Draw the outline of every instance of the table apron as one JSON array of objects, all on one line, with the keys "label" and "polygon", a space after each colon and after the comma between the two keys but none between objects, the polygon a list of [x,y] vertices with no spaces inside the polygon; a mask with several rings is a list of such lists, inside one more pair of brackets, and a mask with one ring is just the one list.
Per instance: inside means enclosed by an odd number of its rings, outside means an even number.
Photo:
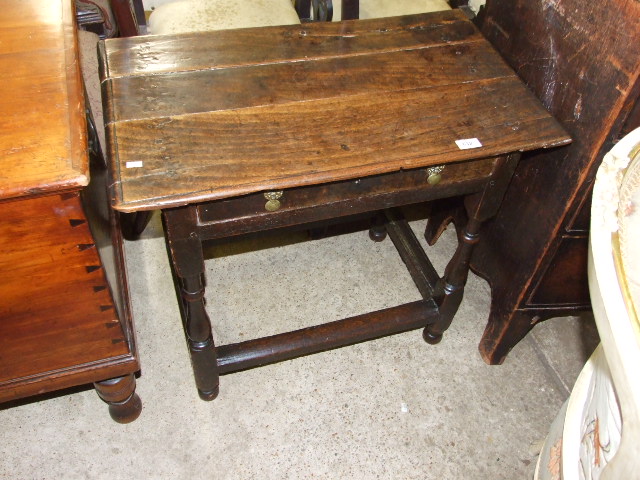
[{"label": "table apron", "polygon": [[473,193],[482,190],[491,177],[496,161],[495,157],[470,162],[448,165],[442,170],[442,180],[436,185],[430,185],[427,181],[429,168],[407,170],[360,179],[289,189],[284,191],[280,200],[282,205],[279,210],[268,212],[265,208],[266,198],[262,192],[235,198],[203,203],[197,205],[198,232],[201,239],[216,239],[276,228],[305,224],[370,212],[442,198]]}]

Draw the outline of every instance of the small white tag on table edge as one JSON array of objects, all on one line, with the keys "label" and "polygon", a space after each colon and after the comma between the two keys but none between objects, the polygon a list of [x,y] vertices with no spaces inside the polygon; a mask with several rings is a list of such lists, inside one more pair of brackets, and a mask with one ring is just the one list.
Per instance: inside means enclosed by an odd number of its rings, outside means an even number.
[{"label": "small white tag on table edge", "polygon": [[141,161],[129,161],[125,163],[126,168],[139,168],[143,166],[143,162]]},{"label": "small white tag on table edge", "polygon": [[460,149],[468,149],[479,148],[483,146],[477,138],[470,138],[468,139],[463,139],[455,140],[455,142],[459,148]]}]

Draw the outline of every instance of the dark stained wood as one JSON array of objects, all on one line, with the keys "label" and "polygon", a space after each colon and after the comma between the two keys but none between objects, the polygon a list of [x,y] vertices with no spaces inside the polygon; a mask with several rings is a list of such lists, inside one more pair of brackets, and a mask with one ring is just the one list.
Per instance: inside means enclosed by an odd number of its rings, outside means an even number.
[{"label": "dark stained wood", "polygon": [[359,18],[359,0],[335,0],[342,2],[342,20],[350,20]]},{"label": "dark stained wood", "polygon": [[[143,49],[134,39],[112,39],[103,43],[103,92],[107,99],[106,123],[113,182],[114,208],[125,212],[175,206],[259,192],[324,183],[505,153],[507,149],[523,150],[566,143],[553,120],[475,31],[466,36],[472,39],[449,41],[447,34],[433,37],[433,31],[467,32],[471,23],[452,13],[445,23],[439,13],[398,18],[382,30],[378,19],[331,26],[335,35],[345,36],[345,44],[338,44],[329,52],[324,41],[316,45],[325,55],[315,54],[313,47],[302,57],[301,50],[315,34],[324,39],[329,27],[323,24],[308,24],[305,36],[298,36],[299,26],[234,31],[239,39],[248,35],[255,41],[271,35],[271,42],[261,48],[230,48],[233,61],[221,62],[209,52],[207,65],[199,55],[201,44],[215,42],[234,44],[238,41],[228,32],[213,32],[197,37],[181,35],[162,37],[162,41],[147,39]],[[479,137],[482,148],[462,151],[454,140]],[[160,60],[169,52],[175,52],[175,44],[182,46],[181,54],[168,66]],[[410,33],[413,43],[408,51],[402,40]],[[127,168],[127,162],[142,162],[140,167]],[[152,65],[162,63],[162,76]],[[277,52],[277,59],[268,59],[271,51]],[[188,94],[195,91],[203,93],[201,98]],[[353,118],[366,118],[367,122],[354,122]],[[344,29],[352,30],[358,34],[344,34]],[[128,46],[128,55],[118,55]]]},{"label": "dark stained wood", "polygon": [[565,305],[570,306],[574,304],[579,307],[589,302],[589,292],[588,279],[585,274],[583,265],[584,259],[588,254],[588,238],[568,236],[562,240],[554,257],[544,273],[540,278],[540,282],[532,288],[532,292],[527,301],[528,305],[542,309],[559,305]]},{"label": "dark stained wood", "polygon": [[229,345],[218,347],[218,367],[221,374],[229,373],[328,350],[402,332],[424,327],[438,317],[438,311],[433,301],[421,301],[407,304],[299,330]]},{"label": "dark stained wood", "polygon": [[[587,4],[576,0],[488,0],[482,31],[507,61],[574,138],[573,145],[558,150],[525,155],[519,165],[498,215],[486,228],[474,254],[472,267],[490,282],[492,289],[492,310],[480,347],[484,359],[490,363],[501,363],[508,352],[532,327],[543,313],[546,317],[574,313],[589,306],[580,295],[572,298],[556,293],[557,302],[550,302],[542,309],[529,301],[537,284],[579,293],[583,288],[541,277],[558,273],[551,265],[561,263],[572,272],[571,279],[580,283],[586,280],[586,237],[584,227],[591,185],[597,168],[604,154],[618,137],[638,98],[640,67],[640,3],[634,0],[606,0]],[[584,244],[574,254],[560,249],[567,232],[575,232],[576,244]]]},{"label": "dark stained wood", "polygon": [[[386,19],[378,19],[340,23],[322,22],[312,24],[188,33],[164,36],[161,43],[153,36],[146,36],[107,40],[107,51],[103,51],[102,76],[108,78],[166,73],[176,71],[194,71],[206,69],[220,69],[251,65],[314,60],[389,51],[408,50],[419,47],[482,41],[482,35],[463,15],[453,9],[422,16],[407,16],[391,25]],[[424,24],[427,17],[430,24]]]},{"label": "dark stained wood", "polygon": [[431,203],[431,211],[425,231],[425,238],[428,244],[433,246],[447,227],[452,223],[459,233],[468,220],[462,199],[458,198],[448,198],[440,200]]},{"label": "dark stained wood", "polygon": [[[137,121],[117,122],[106,127],[111,143],[117,139],[117,163],[112,164],[114,207],[121,211],[177,206],[191,202],[225,198],[261,191],[282,189],[361,177],[393,171],[504,153],[506,147],[527,151],[537,145],[552,146],[566,142],[566,138],[558,134],[558,127],[514,77],[481,85],[467,84],[424,90],[401,91],[372,96],[353,96],[347,101],[338,99],[298,102],[291,104]],[[458,149],[454,139],[481,138],[484,146],[476,151]],[[126,162],[133,160],[143,162],[142,168],[126,168]],[[367,118],[368,123],[354,123],[352,118]],[[484,119],[476,112],[491,112]]]},{"label": "dark stained wood", "polygon": [[504,194],[511,179],[519,158],[519,154],[513,154],[500,158],[496,163],[494,173],[491,180],[487,183],[482,191],[464,198],[464,204],[468,220],[459,236],[458,246],[452,258],[447,264],[444,274],[438,281],[435,286],[433,297],[439,307],[440,317],[437,321],[425,328],[423,337],[427,343],[434,344],[440,342],[443,334],[449,327],[462,300],[468,275],[470,262],[473,251],[480,238],[480,232],[483,222],[494,216],[501,204]]},{"label": "dark stained wood", "polygon": [[[432,46],[397,52],[374,53],[369,55],[343,56],[310,62],[292,62],[245,66],[237,70],[222,69],[189,71],[177,75],[173,72],[142,76],[117,77],[106,84],[116,105],[111,115],[114,121],[140,120],[197,113],[276,105],[328,98],[380,93],[392,90],[410,90],[515,76],[497,54],[482,41],[461,45]],[[134,105],[124,100],[135,91],[152,95],[151,100]],[[306,83],[304,78],[314,77],[314,83]]]},{"label": "dark stained wood", "polygon": [[582,203],[577,210],[576,214],[569,222],[566,228],[567,233],[571,234],[577,238],[585,239],[588,235],[590,223],[592,193],[590,188],[589,193],[582,199]]},{"label": "dark stained wood", "polygon": [[[295,357],[425,325],[434,325],[426,333],[439,340],[453,318],[462,297],[471,253],[482,222],[496,212],[518,157],[511,152],[565,144],[571,140],[461,14],[448,12],[366,21],[242,30],[105,42],[102,47],[102,80],[105,105],[113,205],[122,212],[161,209],[180,309],[199,396],[214,399],[219,390],[219,374]],[[205,285],[202,244],[204,240],[355,215],[453,195],[465,195],[469,219],[461,245],[440,279],[408,226],[396,217],[380,227],[388,231],[424,296],[423,301],[361,315],[329,324],[227,346],[215,346],[204,300]],[[481,147],[460,149],[455,140],[479,138]],[[440,183],[429,184],[430,165],[442,168]],[[202,91],[202,98],[194,99],[188,94]],[[204,58],[202,45],[213,47]],[[264,196],[278,192],[277,202]],[[168,52],[173,52],[172,64],[167,64]]]},{"label": "dark stained wood", "polygon": [[429,299],[433,298],[435,287],[440,277],[420,245],[419,242],[408,223],[396,210],[385,210],[386,223],[384,225],[384,229],[389,235],[400,256],[405,264],[418,290],[424,299]]},{"label": "dark stained wood", "polygon": [[619,135],[619,140],[625,136],[633,130],[640,127],[640,102],[636,101],[626,119],[625,124],[621,131]]},{"label": "dark stained wood", "polygon": [[140,236],[150,222],[152,215],[152,211],[143,211],[130,214],[121,213],[119,221],[120,221],[123,237],[129,240],[135,240]]},{"label": "dark stained wood", "polygon": [[466,162],[447,165],[442,174],[442,181],[436,186],[428,186],[426,181],[428,174],[425,169],[405,170],[393,173],[315,186],[294,188],[285,191],[281,200],[282,207],[273,213],[265,210],[265,198],[262,193],[198,204],[198,219],[201,230],[208,239],[220,238],[268,229],[294,225],[385,209],[393,205],[420,203],[445,196],[462,195],[480,190],[489,178],[493,170],[495,159],[490,158],[471,163]]},{"label": "dark stained wood", "polygon": [[212,335],[211,324],[205,307],[204,260],[201,239],[197,226],[197,213],[195,205],[181,208],[162,211],[167,248],[171,261],[174,277],[174,282],[183,320],[185,334],[194,370],[196,384],[200,398],[211,401],[217,397],[219,390],[216,349]]},{"label": "dark stained wood", "polygon": [[295,0],[294,5],[299,18],[303,22],[307,22],[311,21],[311,0]]},{"label": "dark stained wood", "polygon": [[[369,236],[372,241],[381,242],[385,240],[387,236],[386,225],[386,217],[381,213],[379,213],[370,219]],[[322,229],[318,229],[311,231],[310,236],[313,239],[323,238],[326,234],[327,237],[329,233],[329,227]]]},{"label": "dark stained wood", "polygon": [[136,383],[134,374],[130,374],[124,376],[93,383],[97,392],[101,399],[105,401],[109,406],[109,412],[113,420],[119,423],[125,424],[133,421],[138,418],[142,410],[142,404],[140,398],[135,392]]},{"label": "dark stained wood", "polygon": [[120,36],[125,37],[135,36],[139,34],[139,28],[132,0],[109,0],[109,4],[116,20],[118,27],[118,32]]}]

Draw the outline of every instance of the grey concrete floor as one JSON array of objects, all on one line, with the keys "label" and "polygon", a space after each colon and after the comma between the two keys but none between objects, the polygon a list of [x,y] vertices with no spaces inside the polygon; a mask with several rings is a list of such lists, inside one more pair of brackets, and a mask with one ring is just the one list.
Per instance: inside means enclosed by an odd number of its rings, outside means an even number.
[{"label": "grey concrete floor", "polygon": [[[476,349],[489,311],[489,286],[472,274],[460,311],[440,345],[426,345],[416,331],[222,377],[220,397],[211,403],[199,400],[193,382],[159,224],[154,222],[141,240],[126,243],[132,299],[142,371],[137,386],[145,408],[137,421],[125,426],[110,421],[106,407],[90,388],[0,410],[0,479],[454,479],[530,479],[533,473],[538,447],[595,342],[596,332],[588,317],[550,320],[540,325],[512,351],[502,366],[487,366]],[[308,242],[294,242],[295,238],[270,238],[209,250],[207,300],[217,342],[222,344],[329,321],[420,298],[390,241],[371,243],[365,231]],[[436,246],[427,250],[440,272],[453,250],[456,236],[448,230]],[[412,223],[420,239],[425,221]]]}]

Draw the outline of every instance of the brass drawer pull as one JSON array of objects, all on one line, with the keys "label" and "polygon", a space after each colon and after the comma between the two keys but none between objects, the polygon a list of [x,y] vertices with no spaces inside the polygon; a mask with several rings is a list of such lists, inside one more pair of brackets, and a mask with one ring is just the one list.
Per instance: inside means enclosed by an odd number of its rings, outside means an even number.
[{"label": "brass drawer pull", "polygon": [[264,197],[268,200],[265,204],[265,209],[270,212],[277,211],[281,206],[281,202],[280,200],[283,196],[283,191],[275,191],[269,192],[264,193]]},{"label": "brass drawer pull", "polygon": [[431,185],[437,185],[441,181],[442,177],[442,173],[444,169],[444,166],[434,166],[436,167],[431,167],[427,169],[427,182]]}]

